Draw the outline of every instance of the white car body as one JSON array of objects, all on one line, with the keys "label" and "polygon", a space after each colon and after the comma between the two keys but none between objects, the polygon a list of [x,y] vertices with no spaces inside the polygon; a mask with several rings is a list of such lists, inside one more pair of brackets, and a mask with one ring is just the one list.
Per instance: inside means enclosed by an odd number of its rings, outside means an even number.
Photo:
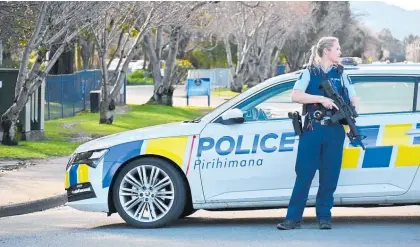
[{"label": "white car body", "polygon": [[[301,71],[274,77],[240,94],[201,118],[199,122],[182,122],[149,127],[125,132],[105,137],[85,143],[76,149],[75,154],[105,148],[111,150],[100,160],[96,169],[86,165],[72,164],[66,169],[66,188],[88,182],[93,186],[89,190],[81,188],[78,192],[94,191],[94,196],[80,197],[76,200],[69,200],[68,206],[85,211],[112,212],[112,208],[109,190],[116,171],[130,160],[142,156],[155,156],[170,160],[183,171],[189,185],[193,209],[264,208],[287,207],[295,181],[295,163],[299,138],[295,136],[291,121],[287,116],[288,111],[300,110],[300,105],[292,103],[288,95]],[[359,114],[356,124],[367,137],[364,141],[367,150],[351,146],[346,138],[342,168],[335,196],[335,206],[375,206],[420,204],[420,123],[419,98],[412,104],[415,108],[404,110],[405,105],[398,98],[399,92],[408,92],[413,88],[413,97],[417,97],[420,68],[410,65],[394,67],[390,65],[359,67],[346,71],[354,85],[361,84],[355,91],[361,93],[361,109],[386,109],[370,114]],[[275,109],[277,103],[281,106],[274,114],[285,116],[276,119],[251,121],[240,124],[225,125],[215,122],[222,114],[275,85],[282,85],[287,89],[279,102],[272,105]],[[372,98],[379,99],[387,92],[376,90],[379,81],[388,88],[395,87],[395,98],[383,99],[386,106],[371,106],[366,96],[378,94]],[[318,172],[313,181],[307,205],[314,205],[318,186]],[[392,112],[384,112],[399,108],[403,110]],[[370,91],[369,86],[375,89]]]}]

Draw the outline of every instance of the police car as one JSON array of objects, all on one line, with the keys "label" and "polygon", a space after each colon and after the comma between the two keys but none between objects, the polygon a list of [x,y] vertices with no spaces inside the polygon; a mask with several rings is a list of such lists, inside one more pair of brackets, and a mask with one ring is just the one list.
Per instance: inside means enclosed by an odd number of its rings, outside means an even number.
[{"label": "police car", "polygon": [[[274,77],[236,96],[202,117],[192,120],[143,128],[103,137],[83,144],[76,149],[67,166],[65,176],[65,186],[68,196],[68,206],[79,210],[112,213],[118,213],[127,223],[139,228],[152,228],[165,226],[177,219],[187,216],[200,209],[209,210],[268,208],[278,208],[287,207],[295,181],[295,163],[299,138],[295,134],[288,112],[301,110],[301,105],[291,102],[290,95],[294,84],[302,71]],[[366,149],[346,140],[343,153],[342,170],[335,196],[335,206],[380,206],[420,204],[420,106],[419,94],[420,66],[385,66],[358,66],[346,71],[345,79],[351,81],[359,98],[358,118],[356,123]],[[307,205],[314,206],[319,178],[318,172],[313,181]]]}]

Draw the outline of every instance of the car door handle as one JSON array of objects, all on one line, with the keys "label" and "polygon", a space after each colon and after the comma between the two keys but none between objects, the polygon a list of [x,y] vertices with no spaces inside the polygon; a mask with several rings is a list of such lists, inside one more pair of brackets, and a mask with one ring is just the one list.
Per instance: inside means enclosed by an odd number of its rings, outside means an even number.
[{"label": "car door handle", "polygon": [[409,135],[420,135],[420,129],[411,129],[407,131],[406,134]]}]

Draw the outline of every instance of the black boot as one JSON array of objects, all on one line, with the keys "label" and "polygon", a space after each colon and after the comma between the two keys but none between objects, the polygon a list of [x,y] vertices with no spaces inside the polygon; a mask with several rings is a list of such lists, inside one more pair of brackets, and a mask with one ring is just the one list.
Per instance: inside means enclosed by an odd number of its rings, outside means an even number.
[{"label": "black boot", "polygon": [[282,230],[283,230],[300,229],[301,227],[300,221],[286,220],[284,222],[280,223],[277,225],[277,229]]},{"label": "black boot", "polygon": [[320,229],[325,230],[327,230],[332,229],[331,224],[329,221],[325,220],[321,220],[320,219],[319,224]]}]

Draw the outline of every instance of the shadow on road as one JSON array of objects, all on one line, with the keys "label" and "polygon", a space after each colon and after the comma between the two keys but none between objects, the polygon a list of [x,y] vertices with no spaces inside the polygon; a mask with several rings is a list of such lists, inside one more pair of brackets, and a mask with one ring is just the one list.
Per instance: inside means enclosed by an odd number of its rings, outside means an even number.
[{"label": "shadow on road", "polygon": [[[186,218],[178,220],[169,226],[161,229],[172,229],[176,228],[185,230],[189,228],[194,229],[217,228],[248,227],[267,227],[275,229],[275,226],[284,218],[208,218],[191,216]],[[375,227],[387,226],[408,225],[416,225],[420,228],[420,216],[344,216],[333,217],[333,225],[337,228],[349,228],[354,227],[351,225],[362,225],[364,226],[371,225]],[[136,229],[136,228],[124,223],[107,225],[94,228],[92,228],[98,230],[105,229]],[[303,221],[303,228],[317,228],[317,221],[315,217],[305,217]]]},{"label": "shadow on road", "polygon": [[338,246],[343,247],[352,246],[363,247],[373,246],[380,243],[390,247],[397,246],[404,242],[404,246],[416,247],[420,246],[420,215],[399,217],[340,216],[333,219],[333,230],[319,230],[315,217],[305,217],[303,222],[302,229],[290,231],[279,231],[275,226],[284,218],[208,218],[192,216],[178,221],[168,227],[157,229],[137,229],[126,224],[113,224],[90,229],[93,234],[108,235],[130,239],[137,241],[148,239],[156,241],[176,243],[186,243],[197,246],[203,245],[208,246],[284,246],[309,246],[313,247],[324,246]]}]

